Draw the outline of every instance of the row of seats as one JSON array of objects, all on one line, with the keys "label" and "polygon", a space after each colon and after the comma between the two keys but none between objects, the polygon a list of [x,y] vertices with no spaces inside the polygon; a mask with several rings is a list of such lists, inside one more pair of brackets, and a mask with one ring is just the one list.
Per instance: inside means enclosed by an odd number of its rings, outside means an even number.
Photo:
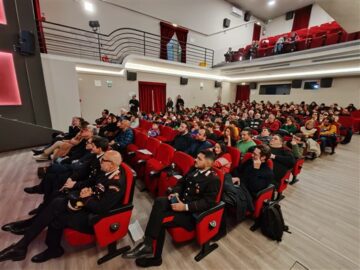
[{"label": "row of seats", "polygon": [[[321,24],[320,26],[314,26],[310,28],[306,28],[295,31],[298,35],[299,39],[296,43],[296,51],[300,51],[334,44],[342,42],[352,41],[360,38],[360,32],[348,33],[335,21],[334,22]],[[256,57],[259,58],[274,55],[274,46],[277,41],[280,37],[285,37],[289,38],[291,36],[291,32],[265,38],[264,38],[259,41],[259,46]],[[232,61],[238,61],[242,59],[249,54],[250,49],[252,45],[251,44],[239,49],[232,57]],[[291,48],[288,43],[284,43],[283,53],[289,53]]]}]

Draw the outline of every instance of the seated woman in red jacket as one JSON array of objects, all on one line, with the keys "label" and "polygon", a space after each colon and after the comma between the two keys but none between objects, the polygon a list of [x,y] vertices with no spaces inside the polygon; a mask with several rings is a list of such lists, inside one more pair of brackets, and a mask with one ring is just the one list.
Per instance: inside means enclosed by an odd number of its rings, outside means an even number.
[{"label": "seated woman in red jacket", "polygon": [[224,143],[216,143],[213,150],[215,154],[216,158],[216,159],[214,162],[213,167],[219,169],[225,174],[230,172],[232,161],[231,155],[228,152],[227,154],[227,149]]}]

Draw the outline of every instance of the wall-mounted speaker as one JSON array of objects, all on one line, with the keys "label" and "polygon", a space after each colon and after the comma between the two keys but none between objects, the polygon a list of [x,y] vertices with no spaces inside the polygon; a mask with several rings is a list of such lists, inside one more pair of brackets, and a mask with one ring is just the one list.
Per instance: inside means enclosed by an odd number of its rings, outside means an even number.
[{"label": "wall-mounted speaker", "polygon": [[224,18],[223,23],[223,28],[229,28],[230,26],[230,21],[231,23],[230,19],[226,18]]},{"label": "wall-mounted speaker", "polygon": [[188,78],[182,77],[180,77],[180,85],[187,85],[188,83]]},{"label": "wall-mounted speaker", "polygon": [[134,72],[127,71],[127,80],[130,81],[136,81],[137,79],[137,74],[138,73]]},{"label": "wall-mounted speaker", "polygon": [[320,87],[323,88],[331,88],[332,86],[333,78],[322,78],[320,82]]},{"label": "wall-mounted speaker", "polygon": [[34,55],[35,53],[35,41],[34,34],[31,32],[30,31],[22,30],[19,35],[19,44],[17,47],[21,55]]},{"label": "wall-mounted speaker", "polygon": [[293,19],[294,15],[294,11],[289,11],[288,13],[287,11],[285,18],[286,20],[290,20]]},{"label": "wall-mounted speaker", "polygon": [[244,21],[246,22],[250,21],[251,17],[251,13],[248,11],[247,10],[244,14]]},{"label": "wall-mounted speaker", "polygon": [[249,88],[252,89],[257,89],[257,83],[255,82],[250,82],[249,84]]},{"label": "wall-mounted speaker", "polygon": [[215,81],[214,86],[215,88],[219,88],[222,87],[222,83],[218,81]]},{"label": "wall-mounted speaker", "polygon": [[302,88],[302,80],[293,80],[291,86],[291,88]]}]

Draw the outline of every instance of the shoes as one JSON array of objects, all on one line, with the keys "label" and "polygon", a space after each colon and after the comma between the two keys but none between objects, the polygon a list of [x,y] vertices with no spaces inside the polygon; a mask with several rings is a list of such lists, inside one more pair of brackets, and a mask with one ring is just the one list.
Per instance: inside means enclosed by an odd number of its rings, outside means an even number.
[{"label": "shoes", "polygon": [[32,152],[35,154],[33,155],[37,155],[42,154],[45,148],[41,147],[43,148],[36,148],[32,149]]},{"label": "shoes", "polygon": [[138,245],[132,250],[126,252],[121,256],[126,259],[130,259],[146,257],[153,256],[153,247],[147,245],[143,242]]},{"label": "shoes", "polygon": [[161,257],[159,258],[139,258],[135,260],[136,265],[140,267],[145,267],[143,268],[154,266],[160,266],[162,263],[162,259]]},{"label": "shoes", "polygon": [[48,156],[44,154],[40,154],[38,155],[34,155],[33,158],[37,161],[45,161],[49,160],[49,156]]},{"label": "shoes", "polygon": [[16,261],[20,261],[25,259],[27,251],[27,248],[19,248],[14,244],[5,249],[0,252],[0,262],[3,261],[9,260]]},{"label": "shoes", "polygon": [[36,208],[32,210],[27,214],[29,215],[35,215],[39,213],[42,208],[42,205],[44,204],[40,204],[39,207]]},{"label": "shoes", "polygon": [[35,185],[37,186],[29,187],[24,188],[24,192],[28,193],[29,194],[43,194],[43,190],[42,192],[40,185]]},{"label": "shoes", "polygon": [[35,263],[40,263],[45,262],[51,259],[61,257],[64,253],[64,252],[63,248],[59,247],[58,249],[54,250],[50,250],[49,248],[37,255],[31,258],[31,261]]},{"label": "shoes", "polygon": [[11,232],[12,233],[18,235],[24,235],[31,225],[31,221],[27,220],[23,220],[21,221],[13,222],[2,226],[2,230]]},{"label": "shoes", "polygon": [[299,181],[299,179],[295,178],[290,182],[289,183],[290,185],[294,185],[295,183]]},{"label": "shoes", "polygon": [[336,153],[333,151],[329,154],[332,155]]}]

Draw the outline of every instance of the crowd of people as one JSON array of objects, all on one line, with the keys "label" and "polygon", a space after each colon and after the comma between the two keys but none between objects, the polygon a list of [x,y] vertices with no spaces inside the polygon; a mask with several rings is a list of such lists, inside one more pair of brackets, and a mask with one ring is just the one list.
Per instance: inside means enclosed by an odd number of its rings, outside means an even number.
[{"label": "crowd of people", "polygon": [[[34,149],[34,158],[39,161],[50,160],[52,165],[38,168],[40,183],[32,187],[25,187],[24,192],[31,194],[43,194],[43,201],[38,207],[30,212],[31,218],[6,224],[1,229],[23,236],[18,242],[0,252],[0,261],[9,260],[23,260],[26,256],[28,245],[47,227],[46,243],[48,247],[45,251],[33,257],[32,261],[38,263],[62,256],[61,238],[64,228],[70,227],[83,232],[91,233],[93,229],[87,222],[89,215],[106,213],[122,200],[126,184],[126,178],[121,166],[122,160],[127,158],[127,147],[134,142],[134,130],[139,127],[141,119],[153,122],[151,127],[147,132],[147,136],[155,138],[161,135],[160,124],[177,130],[177,134],[169,144],[178,151],[184,152],[195,158],[194,166],[170,192],[167,197],[160,197],[155,200],[145,232],[145,240],[122,256],[128,259],[136,259],[136,265],[144,267],[160,265],[166,228],[180,226],[190,230],[194,228],[193,214],[206,210],[215,205],[217,195],[220,190],[220,182],[212,167],[221,170],[225,176],[225,184],[242,186],[252,196],[272,183],[277,186],[287,171],[292,169],[297,159],[307,158],[314,159],[325,153],[334,154],[336,146],[339,141],[339,131],[342,127],[338,120],[340,115],[348,115],[356,109],[352,103],[345,109],[336,104],[299,103],[240,102],[225,104],[217,102],[210,108],[204,105],[185,109],[183,100],[178,96],[175,112],[169,99],[166,113],[139,112],[139,103],[134,96],[130,102],[130,111],[122,110],[118,116],[105,109],[99,119],[92,125],[80,117],[74,117],[67,133],[54,134],[52,141],[48,146],[40,149]],[[243,163],[236,164],[235,169],[231,171],[233,160],[228,150],[230,146],[239,150],[242,160],[248,152],[252,156]],[[168,222],[162,222],[166,217],[174,217]],[[272,160],[273,168],[269,169],[268,160]],[[226,234],[226,225],[221,234]],[[157,243],[155,250],[153,244],[155,239]],[[346,130],[348,135],[352,130]]]}]

